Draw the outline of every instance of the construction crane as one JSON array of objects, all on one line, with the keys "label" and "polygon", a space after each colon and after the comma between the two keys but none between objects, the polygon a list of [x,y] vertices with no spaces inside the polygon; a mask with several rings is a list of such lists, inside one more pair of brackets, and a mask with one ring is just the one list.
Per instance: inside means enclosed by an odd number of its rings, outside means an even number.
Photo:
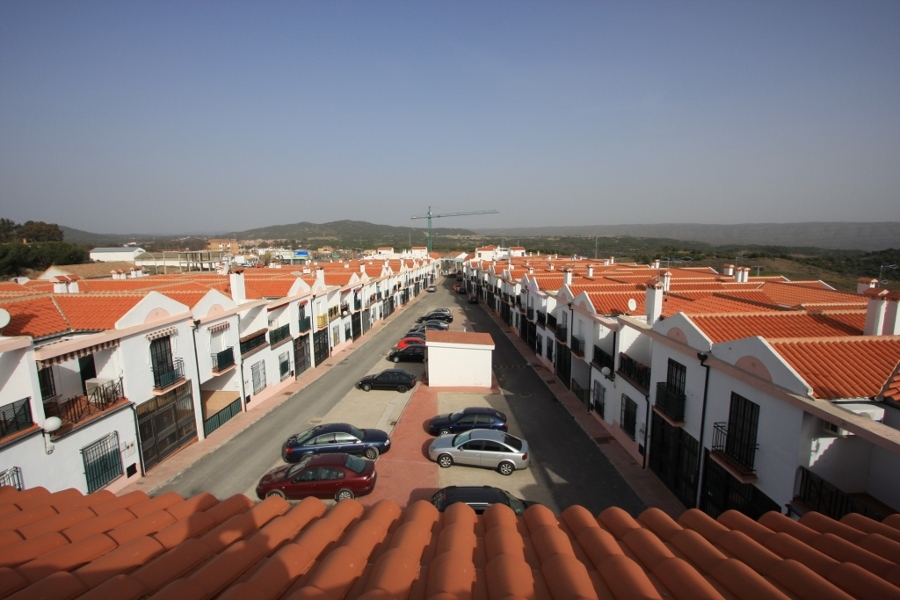
[{"label": "construction crane", "polygon": [[428,234],[427,250],[430,254],[433,248],[432,239],[433,239],[432,230],[432,219],[435,218],[483,214],[498,214],[498,210],[487,210],[434,214],[431,211],[431,206],[429,206],[427,214],[422,216],[414,216],[410,218],[413,220],[427,218]]}]

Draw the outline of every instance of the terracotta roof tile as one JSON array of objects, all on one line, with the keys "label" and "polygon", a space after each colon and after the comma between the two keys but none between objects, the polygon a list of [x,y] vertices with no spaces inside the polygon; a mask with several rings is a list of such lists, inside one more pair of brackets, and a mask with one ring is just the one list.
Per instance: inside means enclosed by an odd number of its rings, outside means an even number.
[{"label": "terracotta roof tile", "polygon": [[0,301],[0,307],[8,311],[10,315],[10,322],[3,330],[3,336],[16,336],[20,335],[31,336],[38,339],[70,330],[70,325],[63,316],[59,308],[52,298],[48,296],[24,300]]},{"label": "terracotta roof tile", "polygon": [[764,284],[762,290],[778,304],[789,307],[809,304],[854,305],[865,308],[868,299],[856,294],[812,287],[802,283],[798,284],[786,282],[770,282]]},{"label": "terracotta roof tile", "polygon": [[59,294],[53,298],[74,331],[97,331],[114,329],[116,322],[142,300],[142,296],[138,295],[108,296],[93,296],[77,294]]},{"label": "terracotta roof tile", "polygon": [[693,322],[715,343],[757,336],[768,338],[835,337],[862,335],[865,322],[865,312],[820,314],[777,312],[753,314],[696,315],[692,317]]},{"label": "terracotta roof tile", "polygon": [[[603,315],[613,315],[642,314],[645,310],[645,304],[646,294],[639,292],[633,292],[625,291],[623,292],[595,292],[586,294],[589,300],[597,313]],[[636,309],[632,312],[628,307],[629,300],[634,300],[636,304]]]}]

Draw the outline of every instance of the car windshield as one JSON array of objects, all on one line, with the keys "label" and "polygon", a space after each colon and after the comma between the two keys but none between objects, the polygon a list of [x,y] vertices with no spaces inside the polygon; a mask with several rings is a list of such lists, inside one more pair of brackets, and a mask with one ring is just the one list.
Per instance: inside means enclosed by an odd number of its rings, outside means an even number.
[{"label": "car windshield", "polygon": [[307,467],[312,458],[312,456],[305,457],[299,462],[291,466],[285,475],[285,479],[292,479],[304,469]]},{"label": "car windshield", "polygon": [[450,414],[449,419],[452,422],[457,422],[466,413],[462,410]]},{"label": "car windshield", "polygon": [[520,515],[525,512],[526,507],[524,503],[519,499],[504,490],[503,492],[506,497],[508,501],[509,506],[513,509],[516,515]]},{"label": "car windshield", "polygon": [[517,450],[522,450],[522,440],[519,439],[511,435],[507,434],[504,437],[504,442],[509,446]]},{"label": "car windshield", "polygon": [[348,425],[348,432],[359,440],[364,440],[366,436],[364,432],[360,429],[352,425]]},{"label": "car windshield", "polygon": [[446,493],[442,490],[435,494],[432,498],[432,503],[439,511],[443,511],[446,506]]},{"label": "car windshield", "polygon": [[316,426],[306,430],[296,435],[296,443],[301,444],[305,442],[313,436],[320,428],[320,426]]},{"label": "car windshield", "polygon": [[471,431],[466,431],[468,432],[461,433],[457,435],[453,438],[452,443],[455,447],[469,440],[471,436]]},{"label": "car windshield", "polygon": [[358,474],[363,472],[365,470],[367,461],[359,457],[351,455],[348,455],[343,466],[349,469]]}]

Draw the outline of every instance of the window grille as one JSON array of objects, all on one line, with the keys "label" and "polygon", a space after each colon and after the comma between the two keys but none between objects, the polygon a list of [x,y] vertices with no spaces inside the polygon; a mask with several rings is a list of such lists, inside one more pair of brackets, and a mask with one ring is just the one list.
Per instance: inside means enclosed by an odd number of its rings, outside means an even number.
[{"label": "window grille", "polygon": [[260,393],[266,386],[266,380],[265,363],[261,361],[251,367],[252,382],[253,388],[253,393],[256,394]]},{"label": "window grille", "polygon": [[88,493],[92,493],[102,488],[123,474],[123,471],[117,432],[113,432],[107,436],[81,449],[84,464]]}]

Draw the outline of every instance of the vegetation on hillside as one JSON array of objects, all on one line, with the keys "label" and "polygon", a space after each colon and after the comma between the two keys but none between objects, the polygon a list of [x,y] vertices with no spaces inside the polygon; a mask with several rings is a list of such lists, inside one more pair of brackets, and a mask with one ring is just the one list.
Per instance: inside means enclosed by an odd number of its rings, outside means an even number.
[{"label": "vegetation on hillside", "polygon": [[89,261],[89,250],[63,241],[63,233],[59,225],[32,221],[20,225],[6,218],[0,220],[0,276],[22,276],[28,271],[43,270],[54,264],[77,264]]}]

